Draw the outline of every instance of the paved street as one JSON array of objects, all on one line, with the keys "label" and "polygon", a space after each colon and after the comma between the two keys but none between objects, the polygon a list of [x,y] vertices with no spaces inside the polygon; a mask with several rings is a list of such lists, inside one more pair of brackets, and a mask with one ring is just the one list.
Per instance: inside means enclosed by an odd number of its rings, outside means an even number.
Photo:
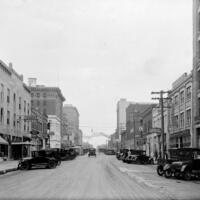
[{"label": "paved street", "polygon": [[18,171],[9,173],[0,177],[0,199],[23,199],[36,199],[40,198],[59,199],[185,199],[198,199],[200,195],[200,186],[199,182],[189,182],[173,180],[168,180],[163,177],[158,177],[154,170],[156,166],[151,166],[129,165],[117,160],[114,156],[107,156],[100,154],[95,157],[88,158],[87,156],[81,156],[74,160],[62,162],[61,166],[60,166],[55,169],[35,169],[28,171]]}]

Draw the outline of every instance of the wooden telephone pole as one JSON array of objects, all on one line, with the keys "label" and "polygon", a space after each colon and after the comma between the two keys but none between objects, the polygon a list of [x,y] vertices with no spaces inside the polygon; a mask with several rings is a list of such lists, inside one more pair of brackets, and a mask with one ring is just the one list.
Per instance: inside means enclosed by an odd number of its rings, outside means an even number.
[{"label": "wooden telephone pole", "polygon": [[158,92],[151,92],[151,94],[158,94],[161,96],[156,98],[151,98],[155,100],[156,99],[160,101],[161,113],[161,156],[163,160],[165,158],[164,145],[164,138],[165,140],[164,135],[164,106],[163,99],[171,99],[168,97],[164,98],[163,95],[167,93],[168,94],[170,93],[170,89],[169,91],[164,91],[162,90]]}]

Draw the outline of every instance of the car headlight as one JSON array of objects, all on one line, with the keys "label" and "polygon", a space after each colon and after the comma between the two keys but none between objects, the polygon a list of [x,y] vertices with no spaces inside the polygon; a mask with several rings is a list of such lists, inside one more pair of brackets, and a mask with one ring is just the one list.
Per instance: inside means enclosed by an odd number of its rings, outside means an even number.
[{"label": "car headlight", "polygon": [[181,168],[181,172],[183,172],[187,166],[188,165],[183,165]]},{"label": "car headlight", "polygon": [[170,168],[170,166],[171,165],[167,164],[164,166],[164,170],[166,170]]}]

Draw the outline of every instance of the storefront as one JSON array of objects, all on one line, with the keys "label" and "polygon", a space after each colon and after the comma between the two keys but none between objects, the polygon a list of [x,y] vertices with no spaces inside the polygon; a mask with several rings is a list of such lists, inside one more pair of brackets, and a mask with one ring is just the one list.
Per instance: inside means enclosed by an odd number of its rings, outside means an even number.
[{"label": "storefront", "polygon": [[0,158],[8,157],[8,143],[5,139],[0,136]]}]

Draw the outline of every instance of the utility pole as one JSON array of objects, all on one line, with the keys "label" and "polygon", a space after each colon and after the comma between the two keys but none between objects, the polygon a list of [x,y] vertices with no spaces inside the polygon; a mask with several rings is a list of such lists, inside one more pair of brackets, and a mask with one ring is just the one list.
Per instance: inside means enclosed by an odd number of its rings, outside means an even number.
[{"label": "utility pole", "polygon": [[161,113],[161,156],[163,160],[165,158],[164,154],[165,156],[164,152],[165,154],[164,149],[164,106],[163,99],[166,99],[164,100],[171,99],[167,97],[165,98],[162,96],[167,93],[168,94],[170,93],[170,89],[169,91],[164,91],[162,90],[158,92],[151,92],[151,94],[158,94],[161,96],[156,98],[151,98],[155,100],[156,99],[160,101]]}]

